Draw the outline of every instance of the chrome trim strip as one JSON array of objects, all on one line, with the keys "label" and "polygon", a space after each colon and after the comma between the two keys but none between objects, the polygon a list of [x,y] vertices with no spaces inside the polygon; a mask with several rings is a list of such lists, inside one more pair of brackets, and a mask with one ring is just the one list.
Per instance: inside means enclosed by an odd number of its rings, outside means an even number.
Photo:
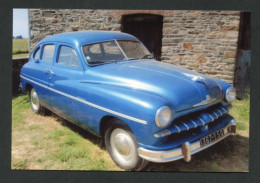
[{"label": "chrome trim strip", "polygon": [[195,124],[195,128],[199,125],[196,124],[197,123],[192,120],[189,120],[194,124]]},{"label": "chrome trim strip", "polygon": [[223,107],[220,108],[223,109],[223,110],[225,114],[227,110]]},{"label": "chrome trim strip", "polygon": [[181,130],[180,129],[177,125],[173,125],[177,128],[178,132],[178,134]]},{"label": "chrome trim strip", "polygon": [[171,134],[171,132],[167,129],[164,130],[158,133],[154,134],[154,137],[158,138],[161,137],[167,136]]},{"label": "chrome trim strip", "polygon": [[162,133],[163,136],[166,136],[171,134],[171,132],[167,129],[165,129]]},{"label": "chrome trim strip", "polygon": [[185,123],[181,122],[187,129],[188,132],[189,128]]},{"label": "chrome trim strip", "polygon": [[215,119],[211,116],[212,115],[207,113],[210,117],[212,119],[211,122],[215,121],[213,120]]},{"label": "chrome trim strip", "polygon": [[222,115],[226,113],[227,112],[223,109],[221,108],[223,107],[220,108],[222,112],[222,109],[224,111]]},{"label": "chrome trim strip", "polygon": [[200,117],[196,117],[201,121],[202,121],[202,125],[205,125],[205,123]]},{"label": "chrome trim strip", "polygon": [[[206,96],[209,96],[209,97],[208,97],[204,100],[194,105],[193,106],[193,107],[197,107],[203,105],[209,104],[214,102],[214,101],[218,99],[216,98],[209,98],[211,97],[209,95]],[[206,85],[204,82],[203,83]],[[198,83],[198,80],[197,81]]]},{"label": "chrome trim strip", "polygon": [[119,44],[115,38],[115,41],[117,45],[123,54],[126,58],[128,61],[129,59]]},{"label": "chrome trim strip", "polygon": [[[168,150],[159,151],[146,149],[139,146],[138,151],[139,156],[149,161],[154,162],[168,162],[173,161],[184,158],[183,152],[181,147],[179,147]],[[224,135],[220,138],[219,139],[208,144],[202,147],[200,145],[200,139],[190,144],[190,153],[191,155],[199,152],[215,144],[232,134],[234,133],[228,131],[228,127],[233,124],[231,123],[232,119],[229,124],[227,126],[223,127],[224,131]]]},{"label": "chrome trim strip", "polygon": [[218,114],[216,114],[213,110],[213,113],[216,117],[216,119],[219,117]]},{"label": "chrome trim strip", "polygon": [[62,92],[49,87],[32,80],[25,77],[21,75],[20,76],[20,77],[40,86],[47,89],[62,95],[75,100],[88,105],[92,107],[96,108],[109,113],[122,117],[136,122],[144,124],[147,124],[147,121],[146,121],[136,118],[120,113],[106,108],[92,103],[80,98],[76,97],[73,96]]},{"label": "chrome trim strip", "polygon": [[219,113],[220,111],[220,116],[224,114],[218,109],[216,109]]}]

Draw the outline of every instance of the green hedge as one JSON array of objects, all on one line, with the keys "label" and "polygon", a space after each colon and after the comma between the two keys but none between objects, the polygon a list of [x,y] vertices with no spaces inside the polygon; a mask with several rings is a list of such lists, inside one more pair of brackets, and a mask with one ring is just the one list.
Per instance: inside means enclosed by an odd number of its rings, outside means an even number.
[{"label": "green hedge", "polygon": [[12,54],[14,55],[18,54],[29,53],[28,50],[22,50],[18,49],[20,50],[13,50]]}]

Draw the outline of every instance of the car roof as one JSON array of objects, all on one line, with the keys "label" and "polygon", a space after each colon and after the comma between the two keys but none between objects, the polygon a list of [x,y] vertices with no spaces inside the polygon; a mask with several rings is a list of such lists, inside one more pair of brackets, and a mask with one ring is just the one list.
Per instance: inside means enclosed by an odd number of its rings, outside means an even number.
[{"label": "car roof", "polygon": [[117,39],[138,40],[137,38],[129,34],[119,32],[107,31],[78,31],[76,32],[69,32],[57,34],[49,36],[48,36],[40,41],[39,44],[46,42],[54,42],[52,41],[59,42],[64,42],[68,43],[73,44],[76,46],[80,46],[96,42],[108,41],[109,40]]}]

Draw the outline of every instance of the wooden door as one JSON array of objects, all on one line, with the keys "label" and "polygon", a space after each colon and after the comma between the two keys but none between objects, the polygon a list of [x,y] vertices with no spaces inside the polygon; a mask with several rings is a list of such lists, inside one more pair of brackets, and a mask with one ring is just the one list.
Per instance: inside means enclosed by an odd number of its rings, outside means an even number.
[{"label": "wooden door", "polygon": [[145,14],[135,14],[131,15],[124,15],[122,18],[122,22],[121,31],[127,33],[131,34],[137,37],[149,50],[153,54],[156,59],[160,61],[161,59],[162,36],[162,29],[163,17],[159,15]]},{"label": "wooden door", "polygon": [[240,99],[246,98],[249,95],[250,91],[250,77],[249,79],[250,73],[251,53],[251,12],[243,12],[241,13],[240,24],[238,41],[238,45],[236,62],[235,69],[234,86],[236,87],[237,91],[237,98]]}]

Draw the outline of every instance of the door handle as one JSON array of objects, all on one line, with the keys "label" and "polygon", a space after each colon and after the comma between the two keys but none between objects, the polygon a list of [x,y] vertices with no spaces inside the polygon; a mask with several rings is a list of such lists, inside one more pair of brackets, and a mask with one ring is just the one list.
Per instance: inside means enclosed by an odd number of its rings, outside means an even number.
[{"label": "door handle", "polygon": [[50,74],[55,74],[50,68],[49,70]]}]

